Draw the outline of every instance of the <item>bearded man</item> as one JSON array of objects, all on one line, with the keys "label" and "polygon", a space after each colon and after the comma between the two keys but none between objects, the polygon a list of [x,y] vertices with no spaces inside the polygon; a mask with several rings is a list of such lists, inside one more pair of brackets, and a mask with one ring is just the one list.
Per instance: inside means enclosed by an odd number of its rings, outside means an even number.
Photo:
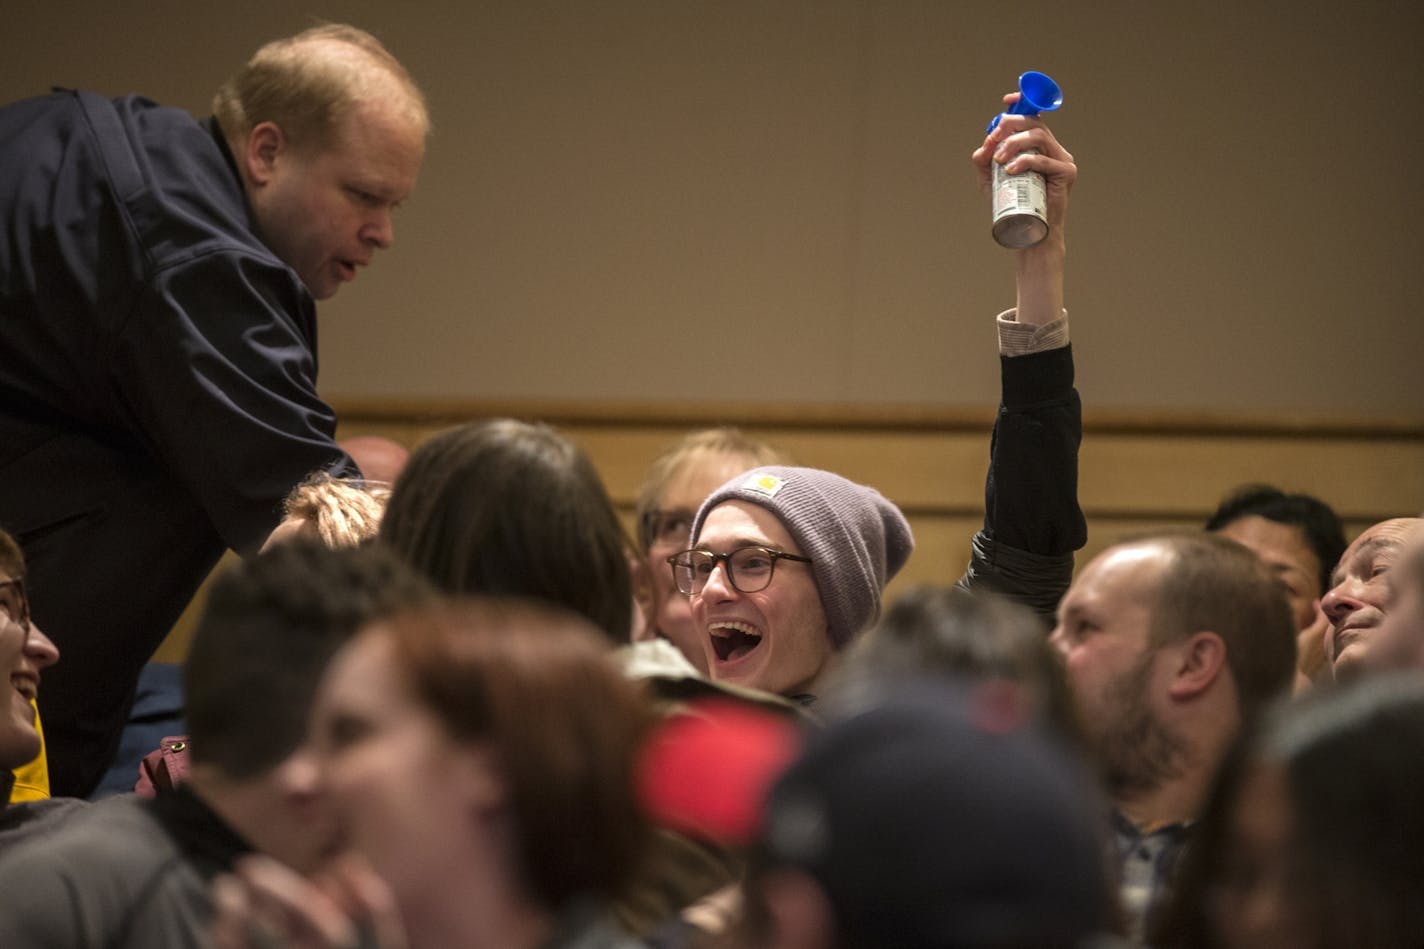
[{"label": "bearded man", "polygon": [[1114,813],[1123,904],[1139,942],[1170,887],[1173,870],[1226,751],[1242,728],[1264,705],[1290,689],[1296,657],[1295,623],[1280,584],[1250,550],[1224,537],[1205,533],[1158,536],[1119,544],[1102,553],[1084,568],[1062,601],[1051,641],[1062,655],[1076,707],[1098,761]]}]

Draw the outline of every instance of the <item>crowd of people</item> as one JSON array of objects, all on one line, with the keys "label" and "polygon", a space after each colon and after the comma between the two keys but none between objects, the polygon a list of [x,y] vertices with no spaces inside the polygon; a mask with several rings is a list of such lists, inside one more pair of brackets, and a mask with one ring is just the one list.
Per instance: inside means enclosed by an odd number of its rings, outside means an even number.
[{"label": "crowd of people", "polygon": [[[892,498],[726,427],[690,432],[651,465],[628,533],[593,463],[571,439],[537,420],[473,420],[405,449],[374,438],[335,441],[335,414],[315,395],[315,308],[393,241],[392,213],[415,186],[430,124],[420,88],[374,36],[331,24],[265,45],[219,92],[206,122],[149,101],[64,91],[0,108],[0,527],[0,658],[11,692],[0,720],[0,945],[8,947],[327,947],[543,949],[1028,949],[1032,947],[1416,947],[1424,944],[1424,875],[1413,853],[1412,763],[1424,758],[1424,518],[1391,518],[1348,540],[1327,502],[1260,484],[1231,493],[1201,529],[1122,539],[1074,572],[1087,530],[1077,491],[1081,417],[1063,288],[1068,203],[1077,163],[1038,116],[1005,114],[971,156],[986,186],[995,165],[1044,177],[1049,237],[1015,253],[1016,305],[997,316],[1002,392],[989,449],[984,518],[966,566],[944,564],[945,582],[884,602],[884,589],[916,551],[911,525]],[[135,768],[136,792],[87,802],[118,747],[140,670],[224,548],[246,558],[217,574],[183,665],[185,726]]]}]

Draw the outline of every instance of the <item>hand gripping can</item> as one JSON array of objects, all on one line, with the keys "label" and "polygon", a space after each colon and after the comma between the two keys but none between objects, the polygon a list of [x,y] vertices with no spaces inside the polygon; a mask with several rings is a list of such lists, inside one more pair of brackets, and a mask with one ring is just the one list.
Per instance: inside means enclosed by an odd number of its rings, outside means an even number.
[{"label": "hand gripping can", "polygon": [[[1032,171],[1009,175],[1002,164],[992,161],[992,235],[999,244],[1011,249],[1024,249],[1042,241],[1048,234],[1048,228],[1045,182],[1041,174]],[[1044,73],[1029,71],[1019,77],[1021,96],[1008,110],[1008,114],[1035,115],[1040,112],[1057,110],[1062,104],[1061,90],[1053,80]],[[1001,116],[996,116],[987,128],[991,132],[998,124]],[[1037,154],[1031,150],[1021,154]]]},{"label": "hand gripping can", "polygon": [[1004,165],[994,162],[992,171],[993,211],[992,235],[999,244],[1009,249],[1023,249],[1037,244],[1047,236],[1048,230],[1045,183],[1041,174],[1032,171],[1015,174],[1006,173]]}]

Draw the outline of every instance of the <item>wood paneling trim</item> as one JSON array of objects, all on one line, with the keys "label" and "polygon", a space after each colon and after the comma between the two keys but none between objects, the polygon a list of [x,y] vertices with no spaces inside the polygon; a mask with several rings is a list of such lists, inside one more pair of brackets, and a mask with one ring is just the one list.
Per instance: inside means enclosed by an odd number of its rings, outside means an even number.
[{"label": "wood paneling trim", "polygon": [[[341,435],[383,434],[413,447],[433,432],[465,420],[502,415],[545,419],[580,444],[597,466],[616,505],[629,517],[648,464],[686,431],[700,424],[742,422],[744,430],[785,450],[797,463],[834,470],[854,480],[872,484],[901,506],[924,541],[906,576],[918,580],[953,579],[967,555],[969,538],[981,520],[991,418],[985,413],[930,412],[897,416],[887,410],[857,408],[835,423],[826,406],[797,422],[784,412],[773,417],[714,415],[704,407],[674,421],[639,409],[620,417],[614,405],[572,407],[546,403],[405,407],[363,412],[363,405],[341,405]],[[1116,426],[1088,429],[1080,458],[1079,496],[1089,523],[1089,544],[1079,563],[1123,535],[1199,526],[1225,493],[1243,483],[1263,482],[1318,495],[1338,509],[1351,535],[1380,519],[1424,510],[1424,440],[1416,427],[1382,425],[1376,419],[1317,426],[1250,418],[1209,433],[1199,420],[1144,414]]]},{"label": "wood paneling trim", "polygon": [[[670,405],[624,402],[418,400],[339,396],[331,400],[342,419],[359,424],[443,426],[472,419],[508,416],[583,427],[653,427],[678,430],[726,423],[766,430],[984,431],[993,423],[993,407],[955,407],[920,405],[813,404],[769,405],[758,403],[695,403]],[[1424,416],[1402,414],[1361,417],[1300,413],[1251,411],[1224,413],[1099,409],[1085,408],[1085,431],[1103,433],[1272,438],[1327,437],[1384,438],[1424,443]]]}]

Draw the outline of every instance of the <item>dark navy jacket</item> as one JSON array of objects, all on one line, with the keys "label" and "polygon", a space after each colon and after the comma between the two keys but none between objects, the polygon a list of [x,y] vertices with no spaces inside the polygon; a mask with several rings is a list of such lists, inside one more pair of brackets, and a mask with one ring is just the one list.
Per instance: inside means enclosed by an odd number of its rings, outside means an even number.
[{"label": "dark navy jacket", "polygon": [[255,233],[236,172],[212,123],[199,124],[186,114],[133,96],[111,102],[85,93],[59,92],[0,110],[0,392],[0,477],[7,495],[18,489],[59,517],[67,515],[65,491],[51,498],[44,484],[15,485],[9,473],[25,454],[58,432],[81,433],[121,450],[149,455],[200,501],[226,545],[242,551],[257,544],[276,522],[275,505],[306,473],[344,460],[333,444],[334,414],[315,394],[315,306],[299,278],[270,252]]},{"label": "dark navy jacket", "polygon": [[[251,552],[275,525],[285,493],[316,468],[355,475],[355,465],[334,445],[335,415],[315,393],[315,303],[297,275],[270,252],[255,231],[235,167],[215,125],[136,96],[112,100],[86,93],[58,91],[0,108],[0,525],[15,534],[27,553],[33,613],[62,650],[61,663],[45,673],[40,697],[53,765],[63,772],[72,716],[84,704],[82,731],[108,733],[121,719],[139,667],[161,640],[223,548]],[[61,778],[56,790],[84,794]]]}]

